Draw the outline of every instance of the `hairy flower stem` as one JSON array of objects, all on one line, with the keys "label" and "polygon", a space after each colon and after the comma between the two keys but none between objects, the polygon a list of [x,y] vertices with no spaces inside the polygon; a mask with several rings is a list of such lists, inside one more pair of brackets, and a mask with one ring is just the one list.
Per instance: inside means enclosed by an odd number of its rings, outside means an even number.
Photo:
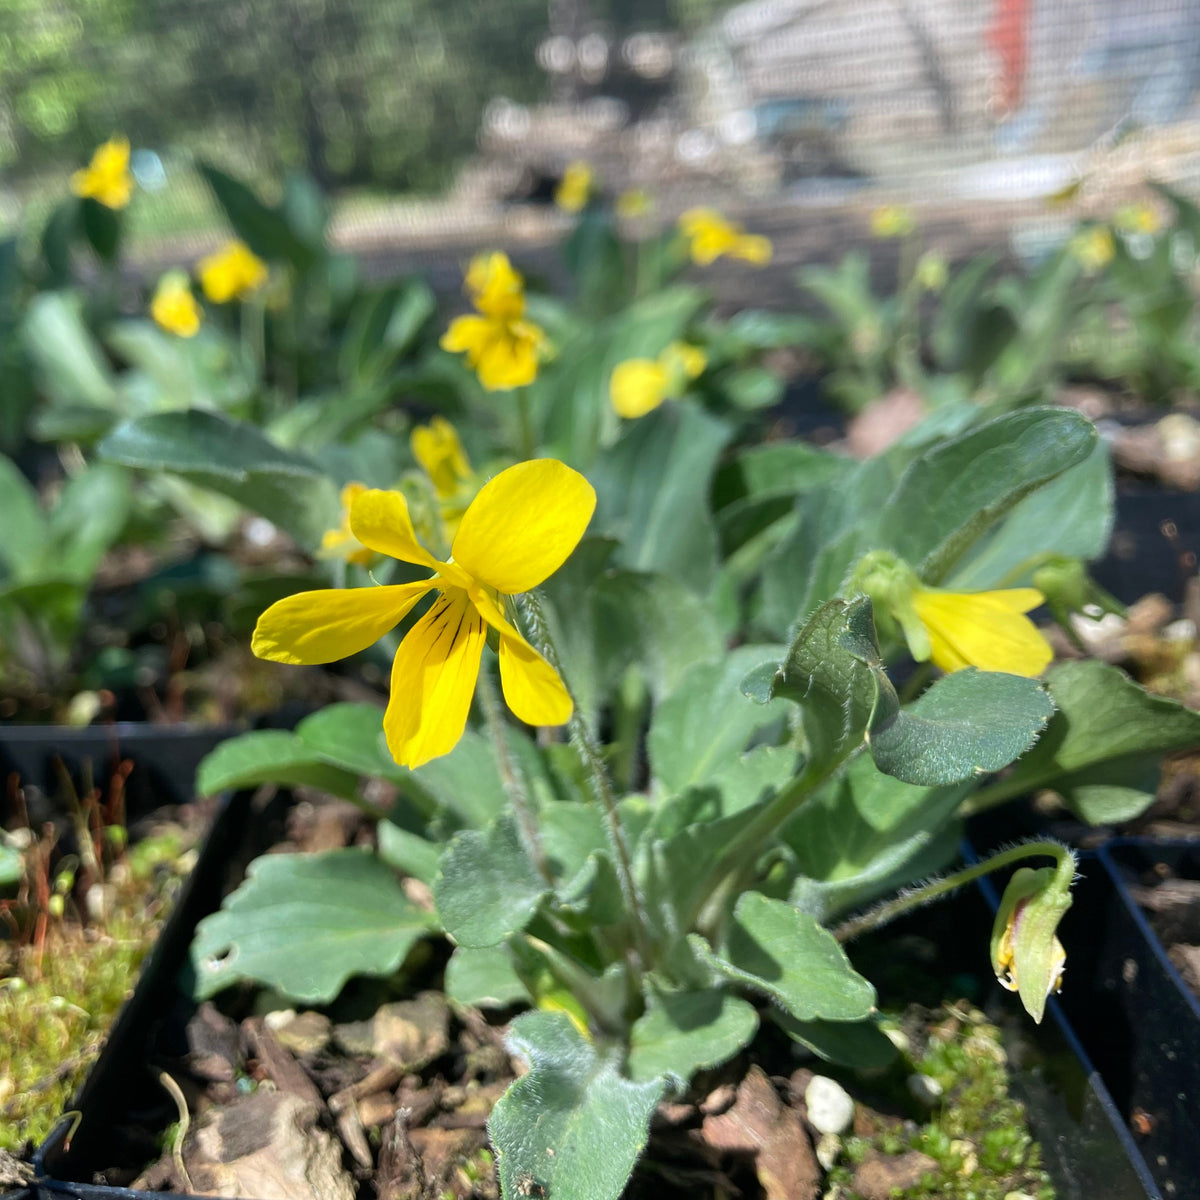
[{"label": "hairy flower stem", "polygon": [[494,747],[501,781],[515,814],[525,848],[539,873],[552,886],[555,881],[544,852],[538,828],[524,785],[513,763],[506,740],[506,725],[490,670],[485,665],[479,676],[479,691],[485,718]]},{"label": "hairy flower stem", "polygon": [[900,895],[838,925],[832,932],[839,942],[845,942],[884,925],[908,911],[942,898],[989,873],[1008,866],[1025,858],[1045,856],[1055,859],[1058,884],[1066,891],[1074,877],[1076,866],[1075,856],[1067,847],[1053,840],[1024,843],[999,852],[972,866],[950,875],[904,891]]},{"label": "hairy flower stem", "polygon": [[[651,944],[646,924],[642,900],[634,878],[630,853],[621,823],[610,779],[598,746],[576,704],[568,724],[569,737],[585,769],[593,797],[601,807],[611,854],[632,926],[635,943],[644,966],[652,961]],[[548,625],[537,594],[530,591],[522,595],[521,606],[532,642],[562,679],[561,662],[550,635]]]}]

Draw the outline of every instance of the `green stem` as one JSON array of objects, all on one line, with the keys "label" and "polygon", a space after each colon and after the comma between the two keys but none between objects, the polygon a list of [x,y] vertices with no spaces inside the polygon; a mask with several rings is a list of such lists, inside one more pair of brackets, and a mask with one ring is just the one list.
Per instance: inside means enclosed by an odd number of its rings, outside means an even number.
[{"label": "green stem", "polygon": [[1052,840],[1025,843],[999,852],[979,863],[948,876],[911,889],[863,914],[840,924],[832,932],[839,942],[845,942],[884,925],[908,911],[939,899],[993,871],[1001,869],[1025,858],[1045,856],[1056,859],[1057,884],[1068,889],[1075,873],[1076,865],[1074,854],[1066,847]]},{"label": "green stem", "polygon": [[814,771],[807,767],[786,787],[774,796],[751,822],[735,835],[710,868],[708,885],[698,890],[700,901],[683,925],[685,929],[696,928],[703,933],[714,934],[730,902],[745,886],[749,876],[764,849],[775,835],[795,814],[806,801],[861,748],[861,744],[851,754],[833,761],[823,769]]},{"label": "green stem", "polygon": [[[631,920],[635,942],[643,964],[651,962],[651,943],[647,929],[642,899],[634,877],[630,852],[621,823],[612,786],[597,743],[576,705],[568,722],[569,737],[584,767],[592,794],[602,810],[609,847],[620,884],[624,901]],[[534,645],[562,679],[561,663],[537,594],[529,591],[522,596],[522,608]]]},{"label": "green stem", "polygon": [[506,724],[490,670],[485,664],[479,675],[479,692],[486,722],[494,747],[501,781],[515,814],[524,846],[540,875],[552,886],[555,882],[542,846],[539,832],[524,785],[513,763],[506,740]]},{"label": "green stem", "polygon": [[520,432],[520,451],[522,460],[533,459],[535,447],[527,388],[521,387],[516,390]]}]

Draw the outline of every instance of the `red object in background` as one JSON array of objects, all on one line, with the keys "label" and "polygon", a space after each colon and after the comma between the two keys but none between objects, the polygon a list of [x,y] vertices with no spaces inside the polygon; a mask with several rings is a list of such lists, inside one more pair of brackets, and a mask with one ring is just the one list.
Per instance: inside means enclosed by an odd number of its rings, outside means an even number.
[{"label": "red object in background", "polygon": [[986,34],[987,42],[999,57],[1001,70],[1000,105],[1006,113],[1019,105],[1023,93],[1028,53],[1028,22],[1033,0],[995,0],[992,19]]}]

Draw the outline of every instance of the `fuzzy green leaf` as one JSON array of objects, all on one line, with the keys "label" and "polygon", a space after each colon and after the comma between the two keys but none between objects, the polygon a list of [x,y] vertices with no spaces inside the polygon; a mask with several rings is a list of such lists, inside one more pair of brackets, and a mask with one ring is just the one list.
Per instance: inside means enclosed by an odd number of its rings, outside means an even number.
[{"label": "fuzzy green leaf", "polygon": [[529,1003],[532,998],[517,972],[507,946],[500,945],[491,947],[456,947],[445,969],[445,991],[448,998],[455,1003],[480,1008],[503,1008],[520,1003]]},{"label": "fuzzy green leaf", "polygon": [[648,1137],[650,1119],[665,1088],[665,1079],[634,1082],[620,1076],[615,1054],[603,1052],[583,1037],[564,1013],[532,1012],[519,1017],[511,1026],[508,1040],[511,1051],[529,1059],[531,1071],[511,1085],[494,1107],[488,1126],[496,1150],[504,1200],[535,1196],[580,1200],[618,1200]]},{"label": "fuzzy green leaf", "polygon": [[372,704],[343,702],[327,706],[301,721],[295,730],[298,740],[315,755],[334,766],[365,776],[400,781],[408,778],[410,773],[397,764],[388,752],[382,730],[383,710]]},{"label": "fuzzy green leaf", "polygon": [[358,776],[325,761],[292,733],[280,729],[245,732],[222,743],[202,760],[197,771],[196,788],[199,795],[212,795],[223,790],[253,787],[265,783],[308,786],[350,799],[357,798]]},{"label": "fuzzy green leaf", "polygon": [[998,786],[1007,797],[1048,787],[1060,793],[1080,818],[1094,825],[1130,819],[1144,810],[1154,798],[1159,772],[1158,761],[1161,754],[1200,748],[1200,715],[1168,699],[1150,694],[1118,669],[1098,661],[1065,662],[1049,671],[1046,686],[1058,709],[1037,745]]},{"label": "fuzzy green leaf", "polygon": [[887,774],[911,784],[934,786],[955,783],[1004,768],[1031,747],[1053,714],[1055,706],[1037,681],[1019,676],[969,668],[944,676],[908,707],[900,709],[886,677],[881,680],[880,697],[868,735],[868,744],[877,766]]},{"label": "fuzzy green leaf", "polygon": [[707,989],[703,991],[647,993],[647,1012],[632,1027],[627,1071],[636,1082],[648,1082],[663,1076],[687,1082],[697,1070],[718,1065],[731,1057],[752,1039],[758,1027],[758,1014],[751,1004],[725,990]]},{"label": "fuzzy green leaf", "polygon": [[262,856],[251,864],[246,880],[225,902],[220,910],[199,922],[191,953],[196,976],[195,995],[203,999],[242,979],[260,982],[304,1003],[332,1001],[350,975],[386,975],[396,970],[417,940],[437,927],[431,916],[408,901],[395,875],[372,854],[352,848],[324,853]]},{"label": "fuzzy green leaf", "polygon": [[799,1020],[821,1019],[853,1022],[867,1016],[876,1002],[872,985],[854,971],[839,944],[812,916],[783,901],[748,891],[738,899],[721,954],[706,950],[700,935],[691,935],[688,940],[721,974],[769,995]]},{"label": "fuzzy green leaf", "polygon": [[784,1012],[772,1010],[770,1016],[791,1038],[827,1061],[859,1070],[876,1070],[886,1067],[896,1056],[897,1048],[872,1020],[848,1022],[817,1021],[799,1021]]},{"label": "fuzzy green leaf", "polygon": [[672,793],[711,781],[723,769],[741,756],[755,731],[785,718],[789,707],[781,700],[763,706],[746,697],[738,687],[746,674],[762,663],[780,660],[782,646],[746,646],[733,651],[717,662],[696,664],[684,675],[676,689],[656,708],[649,731],[647,747],[654,779]]},{"label": "fuzzy green leaf", "polygon": [[879,525],[879,545],[892,550],[915,566],[923,580],[930,584],[941,583],[966,550],[1028,494],[1082,461],[1092,452],[1097,436],[1094,427],[1082,415],[1066,409],[1031,408],[999,416],[927,451],[911,462],[889,500]]},{"label": "fuzzy green leaf", "polygon": [[0,454],[0,510],[4,515],[4,533],[0,540],[0,558],[10,575],[18,579],[29,579],[36,575],[38,567],[45,557],[48,538],[47,524],[39,505],[36,492],[12,460]]},{"label": "fuzzy green leaf", "polygon": [[523,847],[512,817],[502,816],[485,832],[471,829],[458,834],[441,857],[439,874],[433,885],[436,906],[445,930],[460,946],[485,947],[497,945],[526,925],[549,889]]}]

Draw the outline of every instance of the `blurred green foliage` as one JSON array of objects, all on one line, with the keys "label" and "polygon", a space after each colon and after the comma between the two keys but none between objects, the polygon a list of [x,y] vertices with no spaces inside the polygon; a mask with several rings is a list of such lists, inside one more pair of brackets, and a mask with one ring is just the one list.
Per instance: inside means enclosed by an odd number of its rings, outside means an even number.
[{"label": "blurred green foliage", "polygon": [[214,0],[0,0],[0,168],[13,183],[85,161],[93,146],[117,131],[160,153],[181,147],[231,159],[262,177],[301,167],[323,184],[373,184],[415,190],[438,187],[474,144],[483,108],[496,94],[527,101],[539,96],[545,78],[534,64],[534,49],[546,30],[546,0],[507,0],[503,5],[447,6],[431,0],[256,0],[255,4]]}]

